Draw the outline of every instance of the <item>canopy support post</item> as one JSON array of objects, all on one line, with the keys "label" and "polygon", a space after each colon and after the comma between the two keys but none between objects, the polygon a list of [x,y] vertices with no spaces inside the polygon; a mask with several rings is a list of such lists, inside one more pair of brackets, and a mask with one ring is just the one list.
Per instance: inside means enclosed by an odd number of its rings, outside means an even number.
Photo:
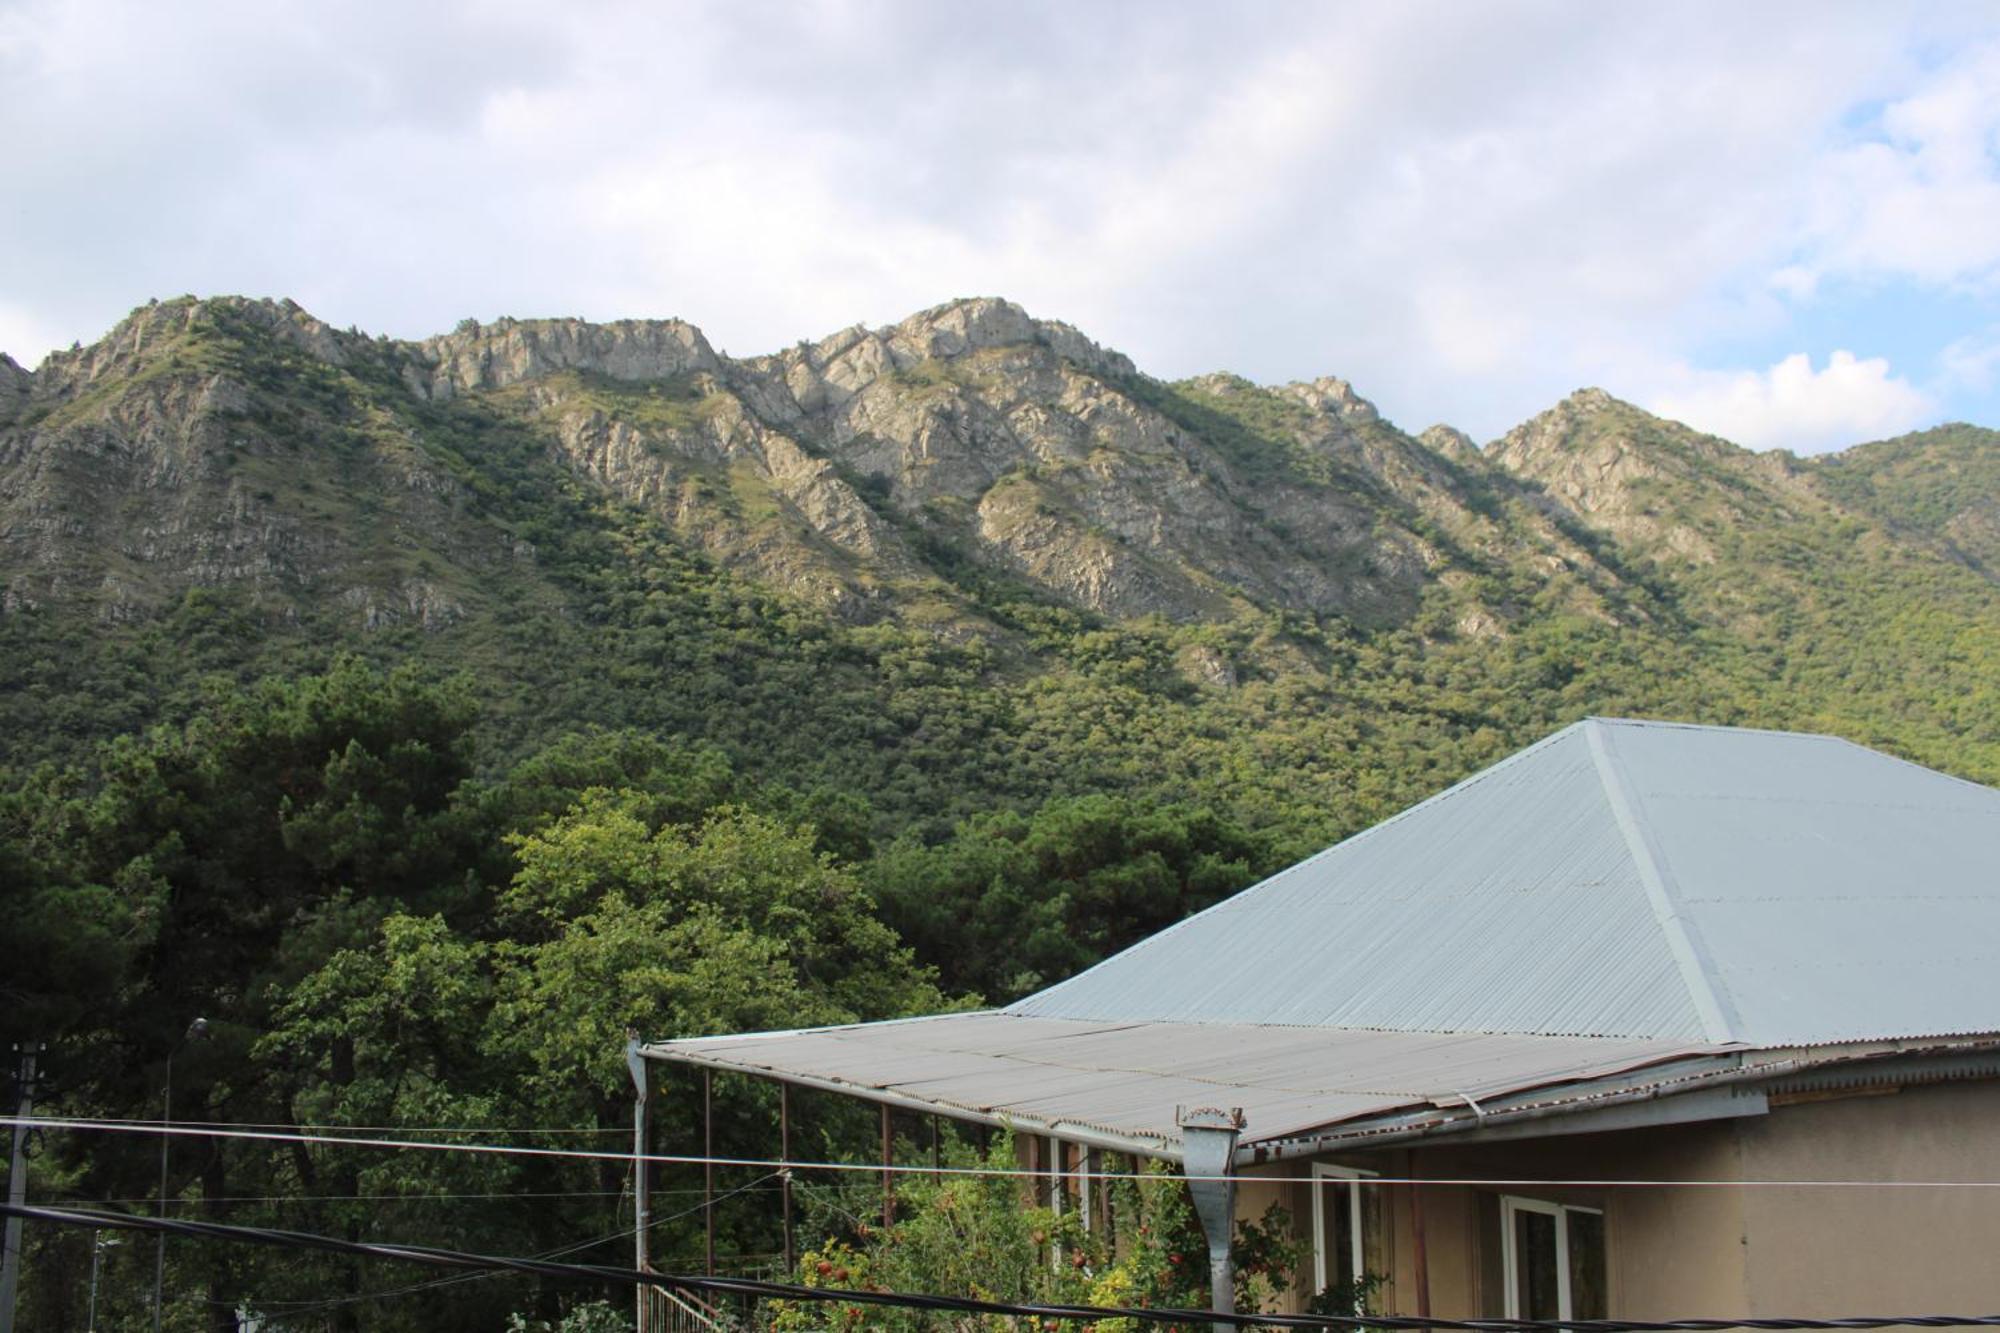
[{"label": "canopy support post", "polygon": [[714,1191],[713,1102],[713,1070],[705,1068],[703,1072],[703,1205],[705,1230],[705,1273],[712,1278],[716,1273],[716,1224]]},{"label": "canopy support post", "polygon": [[895,1214],[894,1184],[892,1171],[893,1145],[891,1113],[890,1107],[885,1103],[880,1106],[880,1119],[882,1202],[882,1226],[886,1229],[893,1225]]},{"label": "canopy support post", "polygon": [[792,1173],[790,1167],[790,1109],[789,1084],[780,1081],[780,1170],[783,1225],[783,1253],[787,1280],[791,1279],[796,1270],[793,1206]]},{"label": "canopy support post", "polygon": [[[633,1180],[635,1211],[634,1248],[635,1267],[642,1272],[649,1271],[650,1193],[650,1165],[648,1161],[650,1138],[650,1100],[649,1069],[640,1048],[637,1031],[628,1030],[625,1051],[626,1064],[635,1088],[633,1158]],[[635,1288],[636,1305],[635,1324],[636,1333],[653,1333],[651,1317],[651,1289],[642,1285]]]}]

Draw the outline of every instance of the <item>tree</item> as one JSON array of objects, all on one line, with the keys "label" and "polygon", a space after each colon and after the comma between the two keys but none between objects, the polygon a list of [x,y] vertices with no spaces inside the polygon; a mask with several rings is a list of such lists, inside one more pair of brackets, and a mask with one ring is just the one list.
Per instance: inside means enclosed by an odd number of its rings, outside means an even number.
[{"label": "tree", "polygon": [[869,881],[886,920],[937,970],[948,987],[1003,1001],[1056,981],[1171,924],[1253,881],[1269,855],[1264,842],[1222,814],[1188,805],[1153,806],[1131,798],[1088,796],[1050,801],[1030,817],[1002,813],[964,821],[947,842],[933,848],[905,840],[882,854],[869,868]]}]

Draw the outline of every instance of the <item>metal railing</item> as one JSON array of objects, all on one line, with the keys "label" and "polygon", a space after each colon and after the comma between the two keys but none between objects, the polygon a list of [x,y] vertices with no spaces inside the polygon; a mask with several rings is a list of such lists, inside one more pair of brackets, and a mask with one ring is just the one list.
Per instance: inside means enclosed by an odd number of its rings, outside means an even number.
[{"label": "metal railing", "polygon": [[641,1304],[639,1328],[644,1333],[723,1333],[734,1326],[734,1321],[717,1308],[689,1293],[680,1293],[657,1287],[645,1287],[640,1290],[639,1300]]}]

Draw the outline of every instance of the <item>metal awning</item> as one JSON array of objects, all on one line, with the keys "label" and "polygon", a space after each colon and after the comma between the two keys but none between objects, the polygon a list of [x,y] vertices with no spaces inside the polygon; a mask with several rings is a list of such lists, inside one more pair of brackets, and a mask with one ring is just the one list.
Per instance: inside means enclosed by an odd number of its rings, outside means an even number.
[{"label": "metal awning", "polygon": [[1660,1040],[1477,1033],[1425,1033],[1240,1024],[1087,1021],[985,1011],[839,1027],[658,1042],[640,1048],[650,1058],[751,1074],[911,1109],[1158,1157],[1179,1158],[1178,1106],[1241,1107],[1247,1120],[1240,1153],[1254,1159],[1259,1146],[1329,1126],[1424,1107],[1467,1107],[1531,1089],[1589,1085],[1612,1075],[1694,1059],[1710,1064],[1735,1062],[1734,1049]]}]

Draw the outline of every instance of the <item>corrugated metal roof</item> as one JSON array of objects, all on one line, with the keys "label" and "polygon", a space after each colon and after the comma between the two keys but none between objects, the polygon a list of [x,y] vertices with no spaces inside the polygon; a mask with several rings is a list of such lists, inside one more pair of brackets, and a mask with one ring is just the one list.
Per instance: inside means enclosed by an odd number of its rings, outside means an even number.
[{"label": "corrugated metal roof", "polygon": [[1528,1088],[1594,1079],[1715,1048],[1660,1041],[1508,1035],[1429,1034],[1268,1026],[1093,1022],[988,1011],[823,1029],[663,1042],[645,1048],[652,1056],[810,1082],[1013,1123],[1036,1132],[1093,1131],[1171,1149],[1180,1141],[1173,1114],[1178,1106],[1238,1106],[1247,1113],[1246,1146],[1397,1108],[1463,1103]]},{"label": "corrugated metal roof", "polygon": [[1827,736],[1592,719],[1563,730],[1429,800],[1008,1009],[1024,1017],[1620,1037],[1767,1046],[2000,1030],[2000,794]]},{"label": "corrugated metal roof", "polygon": [[1001,1010],[810,1031],[661,1042],[651,1055],[765,1074],[1079,1138],[1176,1151],[1178,1105],[1242,1106],[1248,1147],[1342,1124],[1358,1133],[1429,1106],[1517,1093],[1573,1109],[1627,1071],[1649,1096],[1702,1085],[1705,1077],[1881,1055],[1852,1043],[2000,1031],[2000,793],[1823,736],[1593,719],[1566,729],[1366,832],[1299,864],[1067,981]]}]

